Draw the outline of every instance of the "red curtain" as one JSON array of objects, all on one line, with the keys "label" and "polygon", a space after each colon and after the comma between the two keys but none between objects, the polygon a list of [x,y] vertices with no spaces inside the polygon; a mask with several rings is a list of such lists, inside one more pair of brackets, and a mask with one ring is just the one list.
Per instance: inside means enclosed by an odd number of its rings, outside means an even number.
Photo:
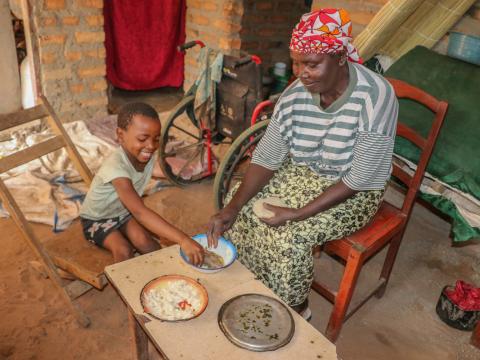
[{"label": "red curtain", "polygon": [[185,15],[186,9],[185,0],[110,0],[104,2],[105,34],[107,73],[108,80],[116,87],[129,90],[145,90],[168,86],[179,87],[183,85],[184,55],[177,51],[176,47],[185,42]]}]

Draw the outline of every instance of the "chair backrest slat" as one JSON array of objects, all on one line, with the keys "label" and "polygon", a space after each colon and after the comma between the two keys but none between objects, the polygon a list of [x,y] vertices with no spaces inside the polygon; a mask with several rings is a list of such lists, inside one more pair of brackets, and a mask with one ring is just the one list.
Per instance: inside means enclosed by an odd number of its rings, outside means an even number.
[{"label": "chair backrest slat", "polygon": [[409,99],[422,104],[430,109],[431,111],[436,112],[438,109],[439,103],[440,101],[428,93],[418,88],[400,80],[389,78],[388,79],[394,87],[396,96],[400,98]]},{"label": "chair backrest slat", "polygon": [[45,155],[65,147],[65,142],[62,136],[56,136],[37,144],[31,146],[7,156],[0,159],[0,173],[3,173],[24,164],[41,157]]},{"label": "chair backrest slat", "polygon": [[423,150],[425,148],[427,140],[420,135],[414,130],[408,126],[402,123],[398,123],[396,135],[399,136],[409,139],[409,141],[413,142],[416,146]]},{"label": "chair backrest slat", "polygon": [[47,109],[41,104],[34,107],[27,109],[8,114],[4,114],[0,115],[0,131],[6,130],[11,128],[17,126],[28,123],[35,120],[40,119],[49,115]]},{"label": "chair backrest slat", "polygon": [[396,79],[388,78],[389,82],[393,85],[397,98],[407,98],[425,106],[433,112],[434,118],[428,135],[426,139],[409,127],[401,123],[401,119],[399,119],[397,130],[397,136],[403,137],[418,146],[421,150],[421,154],[418,161],[415,172],[412,177],[394,163],[393,166],[393,175],[405,184],[408,188],[401,210],[408,218],[410,215],[429,160],[431,156],[441,127],[445,118],[448,106],[448,103],[437,99],[431,95],[418,88]]},{"label": "chair backrest slat", "polygon": [[397,165],[394,163],[393,162],[392,175],[401,181],[405,186],[410,187],[412,182],[412,177],[406,172]]}]

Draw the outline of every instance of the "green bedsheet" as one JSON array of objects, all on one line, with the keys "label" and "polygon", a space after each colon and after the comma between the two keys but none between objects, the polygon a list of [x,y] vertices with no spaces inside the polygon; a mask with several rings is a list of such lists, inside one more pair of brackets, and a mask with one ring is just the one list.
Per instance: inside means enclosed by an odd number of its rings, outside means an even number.
[{"label": "green bedsheet", "polygon": [[[403,80],[424,90],[439,99],[446,100],[449,104],[447,115],[427,170],[433,176],[450,185],[480,200],[480,67],[436,53],[423,47],[416,47],[400,59],[387,70],[385,76]],[[421,194],[420,196],[444,213],[449,215],[453,220],[452,234],[454,241],[465,241],[474,238],[480,238],[480,229],[471,227],[461,216],[452,202],[440,196]],[[432,113],[419,105],[407,100],[401,100],[399,119],[425,136],[431,125]],[[418,162],[419,151],[415,146],[403,139],[397,139],[395,146],[395,153],[416,163]]]}]

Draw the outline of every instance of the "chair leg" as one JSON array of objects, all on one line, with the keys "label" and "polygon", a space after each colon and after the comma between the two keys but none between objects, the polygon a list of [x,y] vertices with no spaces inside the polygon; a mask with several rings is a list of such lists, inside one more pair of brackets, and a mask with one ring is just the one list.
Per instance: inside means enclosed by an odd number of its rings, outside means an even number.
[{"label": "chair leg", "polygon": [[359,273],[363,264],[363,260],[361,254],[354,250],[352,250],[349,255],[337,295],[336,294],[334,306],[326,330],[326,336],[330,341],[335,342],[337,339],[339,334],[355,288]]},{"label": "chair leg", "polygon": [[480,349],[480,322],[478,322],[473,331],[470,342],[471,344],[479,349]]},{"label": "chair leg", "polygon": [[133,314],[132,310],[128,309],[128,317],[130,332],[132,338],[133,346],[133,360],[149,360],[148,345],[148,338],[144,331],[138,323]]},{"label": "chair leg", "polygon": [[383,297],[390,277],[401,242],[402,238],[403,238],[404,230],[393,237],[390,243],[384,263],[381,273],[380,278],[385,280],[384,284],[379,288],[375,294],[376,297],[379,298]]}]

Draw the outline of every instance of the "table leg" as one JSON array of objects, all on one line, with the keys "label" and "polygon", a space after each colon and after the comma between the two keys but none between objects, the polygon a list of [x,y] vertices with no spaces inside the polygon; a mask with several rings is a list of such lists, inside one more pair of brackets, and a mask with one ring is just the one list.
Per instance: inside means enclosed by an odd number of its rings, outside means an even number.
[{"label": "table leg", "polygon": [[144,331],[138,323],[135,317],[129,308],[128,314],[130,333],[132,337],[133,343],[133,360],[149,360],[148,347],[148,338]]},{"label": "table leg", "polygon": [[472,345],[480,349],[480,321],[478,321],[474,329],[471,337],[471,341],[470,341]]}]

